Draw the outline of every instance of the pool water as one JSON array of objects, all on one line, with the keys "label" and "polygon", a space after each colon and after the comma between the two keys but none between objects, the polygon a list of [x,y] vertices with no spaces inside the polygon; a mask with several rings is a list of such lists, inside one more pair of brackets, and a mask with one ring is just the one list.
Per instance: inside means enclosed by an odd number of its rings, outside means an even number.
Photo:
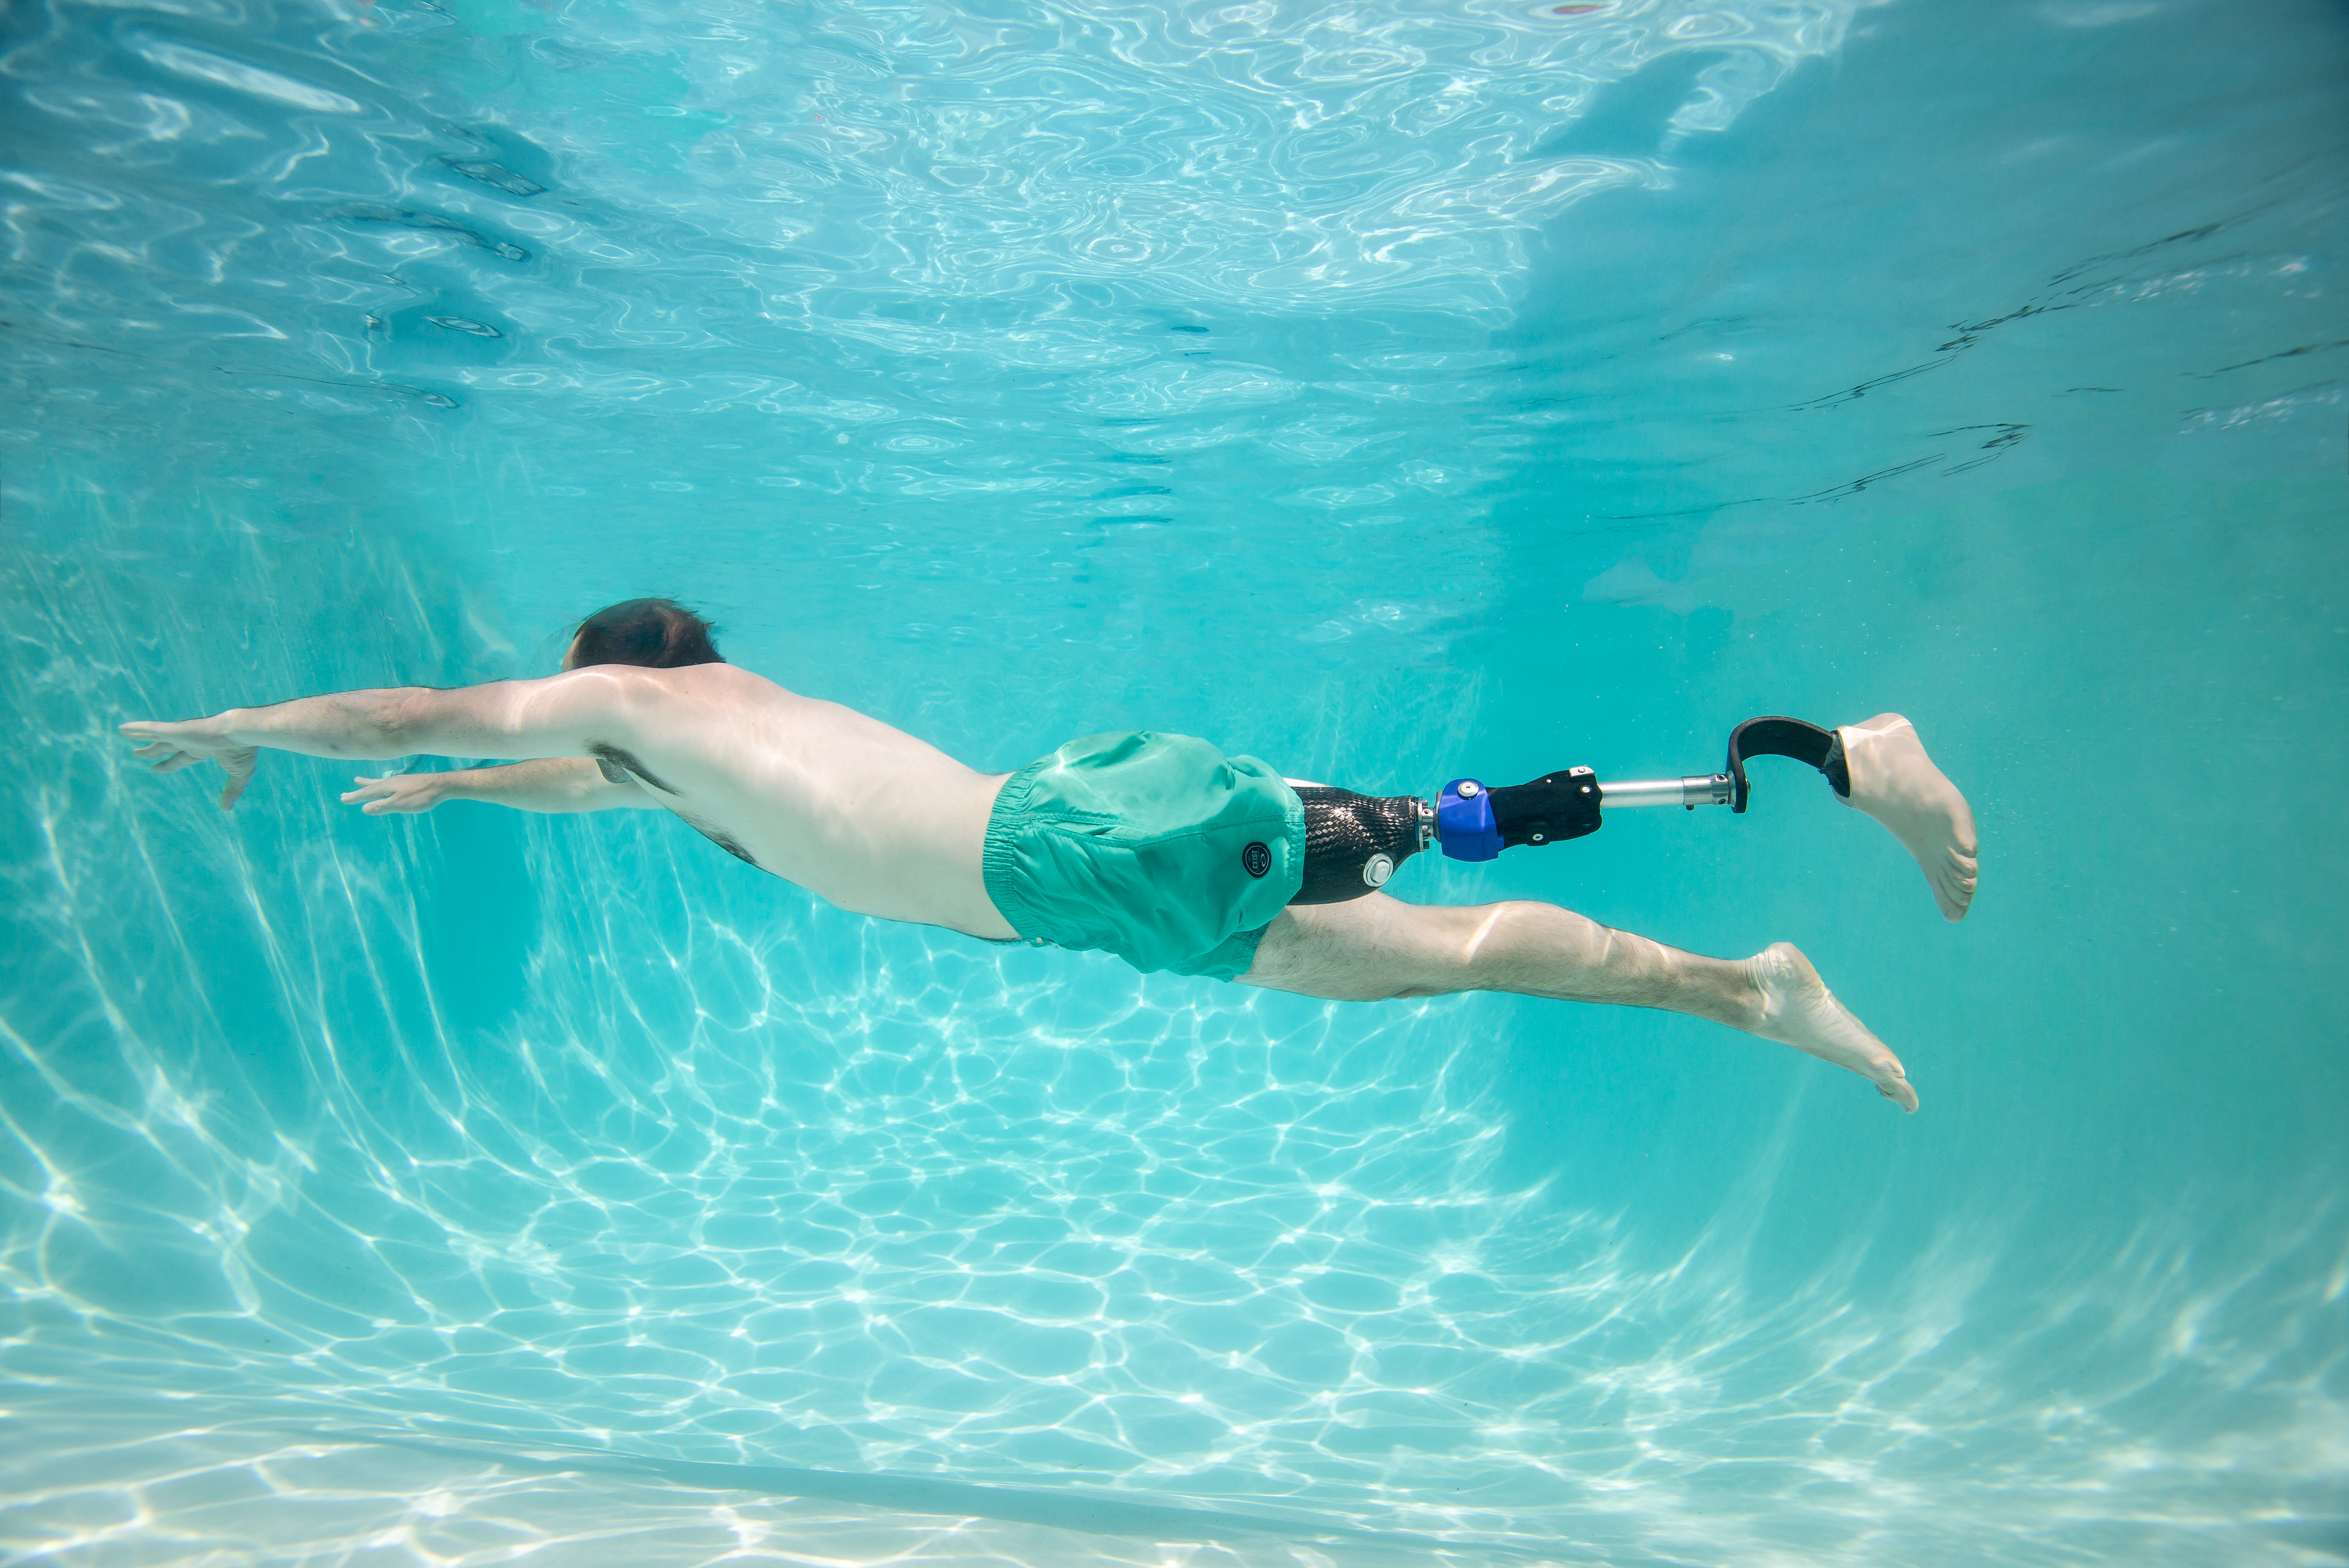
[{"label": "pool water", "polygon": [[[62,1563],[1848,1564],[2349,1563],[2349,1142],[2343,1140],[2349,575],[2349,17],[2326,3],[1412,3],[29,0],[5,12],[5,410],[7,964],[0,1012],[0,1539],[15,1561]],[[1090,731],[1161,727],[1381,794],[1587,765],[1616,776],[1709,771],[1744,717],[1910,715],[1981,820],[1983,891],[1953,928],[1898,847],[1788,764],[1759,763],[1752,812],[1617,812],[1598,836],[1482,866],[1415,859],[1392,891],[1427,903],[1540,897],[1701,953],[1793,940],[1907,1063],[1924,1104],[1903,1119],[1848,1074],[1690,1018],[1489,995],[1338,1006],[847,916],[649,813],[540,819],[469,804],[382,820],[336,804],[350,769],[276,754],[231,816],[201,777],[148,778],[112,727],[330,689],[551,673],[580,614],[648,592],[708,608],[730,658],[1002,771]]]}]

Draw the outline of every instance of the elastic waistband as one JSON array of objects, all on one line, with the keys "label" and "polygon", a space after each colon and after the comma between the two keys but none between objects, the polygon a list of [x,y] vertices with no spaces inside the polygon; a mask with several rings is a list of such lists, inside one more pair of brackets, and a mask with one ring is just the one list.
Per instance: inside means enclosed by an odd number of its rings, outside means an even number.
[{"label": "elastic waistband", "polygon": [[1035,934],[1042,923],[1017,892],[1014,866],[1016,820],[1027,808],[1039,772],[1054,760],[1054,754],[1047,754],[1009,776],[995,798],[985,835],[982,857],[982,883],[999,913],[1021,939],[1031,946],[1050,945],[1047,938]]}]

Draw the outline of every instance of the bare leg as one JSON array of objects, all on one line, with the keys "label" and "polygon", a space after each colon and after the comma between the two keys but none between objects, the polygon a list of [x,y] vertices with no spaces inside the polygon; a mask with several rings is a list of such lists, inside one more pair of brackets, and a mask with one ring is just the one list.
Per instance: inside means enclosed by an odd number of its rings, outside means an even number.
[{"label": "bare leg", "polygon": [[1782,942],[1743,962],[1703,957],[1609,928],[1557,906],[1522,901],[1472,907],[1413,905],[1374,894],[1342,903],[1287,908],[1273,923],[1242,983],[1335,1000],[1374,1000],[1485,989],[1577,1001],[1644,1006],[1695,1015],[1799,1049],[1867,1077],[1886,1096],[1913,1112],[1918,1100],[1897,1057],[1835,999],[1805,956]]}]

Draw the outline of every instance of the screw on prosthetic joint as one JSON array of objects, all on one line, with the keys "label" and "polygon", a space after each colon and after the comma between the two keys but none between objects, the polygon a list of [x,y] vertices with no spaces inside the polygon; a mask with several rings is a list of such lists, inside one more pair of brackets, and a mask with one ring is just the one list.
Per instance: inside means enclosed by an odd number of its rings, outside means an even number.
[{"label": "screw on prosthetic joint", "polygon": [[1742,814],[1747,810],[1750,790],[1744,766],[1746,758],[1766,755],[1785,756],[1808,764],[1824,773],[1839,797],[1848,799],[1852,787],[1839,734],[1788,717],[1761,717],[1745,721],[1735,727],[1729,739],[1727,763],[1733,784],[1733,811]]}]

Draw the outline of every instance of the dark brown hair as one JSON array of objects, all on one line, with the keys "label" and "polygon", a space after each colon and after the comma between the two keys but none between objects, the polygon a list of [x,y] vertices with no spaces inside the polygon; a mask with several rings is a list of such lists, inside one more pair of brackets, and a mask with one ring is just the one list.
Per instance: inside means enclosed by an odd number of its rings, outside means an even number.
[{"label": "dark brown hair", "polygon": [[574,653],[574,668],[598,665],[622,665],[665,668],[724,662],[712,641],[717,628],[696,613],[667,598],[641,598],[616,603],[595,612],[578,624]]}]

